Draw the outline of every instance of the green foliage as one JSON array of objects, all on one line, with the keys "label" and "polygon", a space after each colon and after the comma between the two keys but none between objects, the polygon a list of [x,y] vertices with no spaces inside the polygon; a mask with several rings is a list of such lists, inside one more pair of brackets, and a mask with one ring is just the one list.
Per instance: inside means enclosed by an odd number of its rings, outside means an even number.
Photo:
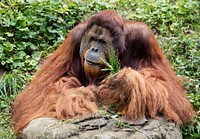
[{"label": "green foliage", "polygon": [[41,2],[36,1],[30,2],[17,2],[8,3],[7,7],[1,9],[0,14],[1,14],[0,19],[0,65],[2,65],[7,69],[11,70],[16,69],[23,71],[30,71],[35,70],[41,59],[45,57],[54,50],[64,39],[66,35],[73,26],[79,21],[80,17],[78,8],[77,3],[72,3],[68,5],[66,3],[57,1],[49,1],[45,0]]},{"label": "green foliage", "polygon": [[120,70],[120,63],[116,54],[114,50],[110,50],[109,52],[108,50],[108,62],[101,58],[102,61],[106,64],[107,68],[101,70],[104,71],[110,71],[111,75],[112,75],[116,73]]},{"label": "green foliage", "polygon": [[192,93],[196,94],[200,93],[200,83],[199,79],[200,75],[200,54],[199,49],[200,51],[200,45],[199,34],[197,33],[194,33],[190,34],[181,34],[177,37],[168,37],[170,38],[164,37],[159,37],[159,39],[166,53],[168,58],[171,62],[172,63],[174,68],[178,74],[185,78],[183,81],[183,82],[188,94]]},{"label": "green foliage", "polygon": [[115,3],[111,3],[110,0],[84,0],[86,1],[77,0],[77,1],[79,4],[79,10],[82,11],[84,16],[81,18],[84,20],[86,20],[92,16],[96,13],[103,10],[108,9],[114,9],[115,5]]},{"label": "green foliage", "polygon": [[24,88],[27,82],[30,78],[30,75],[22,75],[24,74],[17,72],[19,71],[13,71],[13,72],[6,74],[5,73],[0,81],[0,138],[15,138],[14,134],[11,128],[9,127],[10,123],[11,116],[10,115],[11,111],[11,107],[13,99],[18,93],[20,91]]},{"label": "green foliage", "polygon": [[139,21],[146,22],[155,32],[156,33],[166,36],[170,37],[171,36],[178,35],[179,37],[179,33],[191,33],[196,29],[200,29],[199,23],[200,19],[199,12],[200,6],[200,2],[198,1],[178,0],[179,1],[165,0],[161,0],[157,1],[153,0],[148,1],[140,0],[118,0],[119,7],[122,7],[118,10],[121,11],[127,18],[132,19]]},{"label": "green foliage", "polygon": [[10,117],[11,110],[10,112],[11,107],[11,103],[13,99],[12,97],[8,98],[4,99],[6,98],[1,98],[0,96],[0,112],[1,110],[0,115],[0,138],[3,139],[15,139],[16,137],[13,132],[12,128],[10,126],[10,122],[11,116]]},{"label": "green foliage", "polygon": [[4,74],[4,75],[0,81],[0,98],[7,98],[11,96],[16,96],[20,90],[21,91],[23,89],[27,82],[27,80],[31,79],[30,78],[30,75],[26,75],[26,76],[17,72],[18,71],[14,71],[14,72],[8,74]]},{"label": "green foliage", "polygon": [[[25,85],[41,61],[52,53],[64,39],[69,32],[77,23],[90,17],[95,13],[105,9],[114,9],[116,10],[127,19],[132,20],[146,22],[157,36],[159,42],[175,70],[182,80],[189,98],[197,112],[200,111],[200,39],[200,23],[200,2],[197,0],[190,1],[186,0],[151,0],[147,1],[143,0],[89,0],[83,1],[77,0],[73,0],[69,3],[67,3],[62,0],[44,0],[40,1],[34,0],[28,0],[28,2],[23,2],[26,0],[8,0],[5,2],[0,2],[0,66],[9,71],[9,74],[5,74],[3,78],[0,82],[0,138],[16,138],[13,134],[12,130],[9,126],[10,116],[10,109],[11,103],[16,95]],[[198,138],[200,135],[200,116],[197,116],[194,123],[182,126],[183,138]],[[111,57],[109,62],[110,70],[115,73],[119,70],[117,64],[115,65],[118,61],[115,57]]]},{"label": "green foliage", "polygon": [[182,127],[183,138],[186,139],[192,139],[190,138],[195,139],[199,139],[200,135],[200,116],[197,116],[195,119],[193,124],[190,124],[183,126]]},{"label": "green foliage", "polygon": [[187,97],[189,97],[191,102],[192,102],[193,106],[196,110],[199,110],[199,113],[200,115],[200,109],[199,109],[200,107],[200,93],[195,93],[197,94],[191,93],[187,95],[189,96]]}]

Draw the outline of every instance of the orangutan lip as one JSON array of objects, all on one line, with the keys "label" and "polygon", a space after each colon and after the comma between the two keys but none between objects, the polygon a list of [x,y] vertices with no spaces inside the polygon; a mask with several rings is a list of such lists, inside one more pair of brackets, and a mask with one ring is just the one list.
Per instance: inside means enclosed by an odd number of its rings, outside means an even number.
[{"label": "orangutan lip", "polygon": [[93,66],[99,65],[99,64],[89,60],[86,60],[87,64]]}]

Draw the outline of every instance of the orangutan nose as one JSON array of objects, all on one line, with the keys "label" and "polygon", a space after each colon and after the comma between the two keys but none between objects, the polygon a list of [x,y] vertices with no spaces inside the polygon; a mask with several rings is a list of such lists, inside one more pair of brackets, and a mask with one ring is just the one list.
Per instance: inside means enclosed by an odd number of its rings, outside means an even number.
[{"label": "orangutan nose", "polygon": [[99,52],[99,49],[95,47],[94,46],[91,50],[94,52]]}]

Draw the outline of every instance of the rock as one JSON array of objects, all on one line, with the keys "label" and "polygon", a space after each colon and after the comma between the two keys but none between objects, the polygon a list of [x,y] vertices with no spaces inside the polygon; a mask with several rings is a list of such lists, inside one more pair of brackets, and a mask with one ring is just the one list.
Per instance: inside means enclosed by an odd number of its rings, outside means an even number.
[{"label": "rock", "polygon": [[152,119],[148,119],[144,124],[140,125],[135,125],[127,123],[122,122],[120,119],[107,117],[97,116],[99,117],[90,117],[80,120],[74,120],[60,121],[56,119],[52,118],[39,118],[31,121],[27,127],[23,130],[22,137],[24,139],[69,139],[67,138],[74,139],[85,139],[83,138],[92,139],[182,139],[182,135],[178,126],[174,123],[169,122],[162,118],[156,119],[158,120]]}]

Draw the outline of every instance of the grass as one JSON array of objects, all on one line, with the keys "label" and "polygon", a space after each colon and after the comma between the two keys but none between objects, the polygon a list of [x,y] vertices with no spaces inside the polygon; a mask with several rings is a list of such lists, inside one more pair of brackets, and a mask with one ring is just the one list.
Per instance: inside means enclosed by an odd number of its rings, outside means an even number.
[{"label": "grass", "polygon": [[108,56],[108,61],[107,61],[102,58],[101,59],[103,62],[104,63],[106,64],[107,68],[102,69],[102,71],[110,71],[111,76],[112,75],[116,73],[120,70],[120,61],[119,61],[115,51],[113,50],[109,50],[107,54]]}]

